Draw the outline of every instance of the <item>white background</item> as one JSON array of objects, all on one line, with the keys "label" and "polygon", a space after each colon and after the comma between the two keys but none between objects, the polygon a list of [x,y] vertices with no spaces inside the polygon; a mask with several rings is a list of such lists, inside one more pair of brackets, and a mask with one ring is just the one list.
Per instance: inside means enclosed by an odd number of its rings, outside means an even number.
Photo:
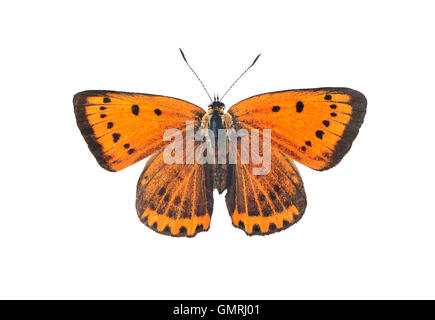
[{"label": "white background", "polygon": [[[435,115],[434,82],[434,9],[432,1],[232,1],[136,1],[27,1],[3,2],[0,6],[1,155],[0,248],[0,298],[238,298],[287,298],[435,298],[435,229],[433,151]],[[215,194],[215,206],[210,230],[192,239],[180,239],[160,235],[140,224],[135,211],[136,184],[145,160],[117,173],[107,172],[98,166],[76,126],[72,102],[74,93],[89,89],[106,89],[160,94],[178,97],[205,107],[209,102],[202,88],[182,60],[178,50],[180,46],[212,93],[222,93],[258,53],[263,53],[255,66],[224,100],[228,107],[246,97],[269,91],[327,86],[347,86],[363,92],[368,100],[367,118],[350,152],[338,166],[326,172],[317,172],[299,165],[308,197],[308,206],[304,217],[298,224],[283,232],[265,237],[249,237],[231,225],[223,197]]]}]

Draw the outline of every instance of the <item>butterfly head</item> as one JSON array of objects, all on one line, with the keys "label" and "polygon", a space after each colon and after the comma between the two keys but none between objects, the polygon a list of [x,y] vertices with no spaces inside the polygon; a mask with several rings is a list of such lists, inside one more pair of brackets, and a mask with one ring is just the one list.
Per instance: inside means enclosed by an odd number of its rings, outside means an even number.
[{"label": "butterfly head", "polygon": [[208,109],[208,113],[211,114],[222,114],[224,113],[225,105],[219,100],[219,96],[215,95],[214,98],[213,102],[209,104]]}]

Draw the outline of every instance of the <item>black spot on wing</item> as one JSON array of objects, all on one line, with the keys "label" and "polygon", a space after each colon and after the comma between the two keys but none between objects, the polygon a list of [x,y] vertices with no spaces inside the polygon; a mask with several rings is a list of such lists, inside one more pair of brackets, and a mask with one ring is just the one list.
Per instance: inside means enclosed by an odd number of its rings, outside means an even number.
[{"label": "black spot on wing", "polygon": [[299,215],[295,213],[293,213],[293,224],[299,221],[302,216],[303,215]]},{"label": "black spot on wing", "polygon": [[166,191],[165,187],[163,187],[159,190],[158,194],[159,196],[163,196],[164,195]]},{"label": "black spot on wing", "polygon": [[166,226],[163,231],[162,233],[165,234],[170,235],[171,233],[171,231],[170,226]]},{"label": "black spot on wing", "polygon": [[179,231],[178,236],[183,236],[187,235],[187,231],[186,226],[185,228],[184,226],[180,228]]},{"label": "black spot on wing", "polygon": [[275,201],[277,199],[275,193],[273,192],[269,192],[269,198],[273,201]]},{"label": "black spot on wing", "polygon": [[240,228],[244,230],[245,230],[245,226],[243,221],[239,221],[238,226]]},{"label": "black spot on wing", "polygon": [[303,111],[304,107],[304,105],[302,101],[298,101],[296,104],[296,112],[301,113]]},{"label": "black spot on wing", "polygon": [[172,205],[168,210],[167,215],[167,216],[171,218],[175,218],[176,216],[176,211]]},{"label": "black spot on wing", "polygon": [[174,200],[174,205],[178,206],[181,202],[181,198],[178,196],[176,196]]},{"label": "black spot on wing", "polygon": [[137,105],[132,105],[131,109],[133,114],[137,116],[139,115],[139,106]]},{"label": "black spot on wing", "polygon": [[121,134],[117,133],[113,133],[112,135],[113,139],[114,144],[115,143],[119,141]]}]

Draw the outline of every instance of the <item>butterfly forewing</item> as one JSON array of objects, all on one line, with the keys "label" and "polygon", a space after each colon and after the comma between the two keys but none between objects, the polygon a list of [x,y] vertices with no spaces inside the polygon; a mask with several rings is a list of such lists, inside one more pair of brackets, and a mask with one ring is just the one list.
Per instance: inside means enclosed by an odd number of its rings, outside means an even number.
[{"label": "butterfly forewing", "polygon": [[346,88],[321,88],[315,89],[291,90],[261,94],[244,100],[231,107],[228,112],[232,115],[236,126],[248,129],[272,129],[272,146],[280,150],[291,158],[311,168],[318,170],[328,169],[338,164],[350,148],[364,119],[367,101],[360,92]]},{"label": "butterfly forewing", "polygon": [[78,126],[90,149],[100,165],[104,168],[111,171],[118,171],[142,159],[163,148],[168,142],[163,140],[164,132],[169,129],[178,129],[183,133],[186,128],[186,121],[193,121],[198,124],[205,113],[202,109],[195,105],[180,99],[156,95],[108,91],[85,91],[76,94],[73,99],[76,118]]}]

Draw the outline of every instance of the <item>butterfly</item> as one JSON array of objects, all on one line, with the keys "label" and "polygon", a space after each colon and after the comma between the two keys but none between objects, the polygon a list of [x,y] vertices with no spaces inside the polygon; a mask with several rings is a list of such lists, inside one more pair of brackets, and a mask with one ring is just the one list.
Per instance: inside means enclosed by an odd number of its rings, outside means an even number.
[{"label": "butterfly", "polygon": [[[186,60],[184,53],[180,50],[183,58],[203,86],[211,100],[207,111],[189,102],[171,97],[148,94],[97,90],[78,92],[73,99],[74,109],[78,127],[100,166],[109,171],[119,171],[149,156],[148,160],[137,184],[136,209],[141,221],[156,232],[177,237],[183,236],[192,237],[200,232],[209,230],[213,207],[213,190],[217,189],[220,194],[227,189],[225,199],[228,211],[234,226],[241,229],[248,235],[266,235],[286,229],[300,220],[305,211],[307,203],[303,182],[294,161],[316,170],[327,170],[337,165],[349,150],[363,122],[366,111],[367,100],[362,93],[349,88],[329,87],[312,89],[288,90],[259,94],[236,103],[226,112],[222,99],[240,77],[234,82],[221,99],[217,97],[212,99],[202,82]],[[211,128],[213,132],[219,129],[258,129],[261,142],[269,137],[271,148],[269,173],[261,175],[252,174],[256,159],[250,159],[247,164],[240,161],[243,146],[239,143],[236,148],[237,162],[232,164],[186,163],[187,152],[178,156],[180,161],[170,164],[165,161],[164,151],[170,142],[162,138],[167,130],[175,129],[184,137],[187,133],[186,122],[193,123],[194,129]],[[194,141],[193,147],[196,151],[204,145]],[[271,133],[267,138],[261,129],[269,128]],[[243,76],[257,61],[258,55],[251,66],[244,71]]]}]

